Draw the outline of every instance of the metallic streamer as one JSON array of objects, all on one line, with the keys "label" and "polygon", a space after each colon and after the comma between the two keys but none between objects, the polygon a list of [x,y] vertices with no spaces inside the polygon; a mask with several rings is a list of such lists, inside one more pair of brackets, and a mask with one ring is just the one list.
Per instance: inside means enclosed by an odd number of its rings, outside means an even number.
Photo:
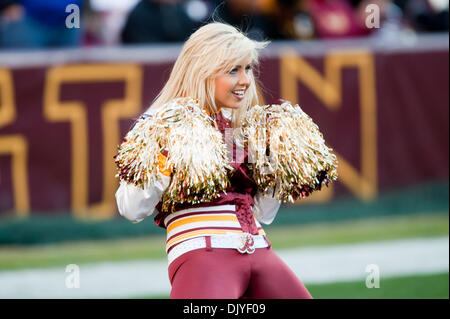
[{"label": "metallic streamer", "polygon": [[253,176],[260,190],[267,193],[271,187],[276,187],[277,198],[285,202],[293,202],[299,198],[304,198],[314,191],[320,190],[323,184],[327,185],[331,181],[337,180],[337,158],[326,144],[318,127],[312,120],[298,105],[292,106],[290,102],[286,101],[280,105],[276,104],[252,107],[247,113],[241,129],[246,142],[251,160],[249,166]]},{"label": "metallic streamer", "polygon": [[127,134],[119,148],[115,160],[118,170],[116,177],[140,187],[150,187],[158,178],[158,155],[166,150],[168,154],[165,169],[170,169],[171,175],[171,181],[169,187],[164,193],[162,199],[164,211],[173,211],[176,204],[189,203],[194,204],[211,201],[229,186],[227,170],[234,170],[228,163],[226,145],[222,139],[222,135],[214,126],[214,120],[198,105],[198,101],[190,98],[178,98],[169,102],[162,107],[152,116],[139,119],[135,125]]}]

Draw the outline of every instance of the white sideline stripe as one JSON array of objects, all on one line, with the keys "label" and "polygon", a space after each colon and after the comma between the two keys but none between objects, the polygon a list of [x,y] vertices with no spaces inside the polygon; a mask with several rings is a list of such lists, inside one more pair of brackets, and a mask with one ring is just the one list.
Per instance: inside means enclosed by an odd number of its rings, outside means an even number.
[{"label": "white sideline stripe", "polygon": [[[368,264],[378,264],[380,271],[380,286],[384,278],[407,275],[449,272],[449,236],[434,238],[423,238],[322,247],[315,247],[281,250],[277,251],[278,255],[284,260],[305,284],[358,280],[364,285],[367,274],[364,270]],[[65,267],[8,271],[0,271],[0,298],[112,298],[160,295],[169,295],[170,287],[167,272],[167,260],[162,260],[144,261],[116,262],[106,262],[88,265],[80,265],[80,288],[69,289],[65,287],[66,276]]]},{"label": "white sideline stripe", "polygon": [[415,239],[367,243],[347,245],[340,245],[328,247],[304,248],[297,250],[282,251],[279,255],[294,271],[298,277],[306,283],[322,283],[344,281],[361,280],[363,285],[368,274],[366,266],[372,264],[378,265],[380,270],[380,282],[384,278],[406,275],[425,274],[449,271],[449,237],[447,237]]}]

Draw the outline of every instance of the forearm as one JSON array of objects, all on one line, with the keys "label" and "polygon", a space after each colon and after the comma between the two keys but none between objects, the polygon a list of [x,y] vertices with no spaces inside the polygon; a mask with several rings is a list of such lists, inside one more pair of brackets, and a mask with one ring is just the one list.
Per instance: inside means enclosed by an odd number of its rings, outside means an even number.
[{"label": "forearm", "polygon": [[170,183],[170,177],[162,174],[158,174],[160,179],[153,184],[145,187],[144,189],[137,187],[133,184],[122,181],[115,195],[118,208],[120,215],[134,223],[137,223],[150,216],[154,213],[155,208],[161,199],[163,193]]}]

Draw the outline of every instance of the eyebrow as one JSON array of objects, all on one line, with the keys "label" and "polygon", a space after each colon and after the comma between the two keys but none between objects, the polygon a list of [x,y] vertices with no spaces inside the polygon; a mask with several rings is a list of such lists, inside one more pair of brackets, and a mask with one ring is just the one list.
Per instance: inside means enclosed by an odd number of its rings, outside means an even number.
[{"label": "eyebrow", "polygon": [[[248,64],[244,67],[250,67],[254,65],[251,63]],[[234,69],[235,68],[240,68],[243,66],[241,65],[235,65]]]}]

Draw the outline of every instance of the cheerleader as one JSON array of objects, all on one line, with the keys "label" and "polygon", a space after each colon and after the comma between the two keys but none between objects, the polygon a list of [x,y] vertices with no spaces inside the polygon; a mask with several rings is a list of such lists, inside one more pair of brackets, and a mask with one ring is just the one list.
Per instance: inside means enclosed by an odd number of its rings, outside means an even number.
[{"label": "cheerleader", "polygon": [[270,224],[274,219],[282,201],[304,197],[335,177],[335,157],[328,150],[312,120],[297,107],[287,102],[277,105],[260,106],[253,71],[258,63],[258,53],[268,43],[253,41],[233,27],[222,23],[209,23],[193,33],[184,45],[167,82],[155,100],[126,136],[116,156],[120,185],[115,195],[120,215],[135,223],[153,215],[156,225],[167,230],[166,251],[168,255],[168,274],[172,288],[170,298],[223,299],[248,298],[312,298],[309,292],[288,266],[275,254],[261,224]]}]

